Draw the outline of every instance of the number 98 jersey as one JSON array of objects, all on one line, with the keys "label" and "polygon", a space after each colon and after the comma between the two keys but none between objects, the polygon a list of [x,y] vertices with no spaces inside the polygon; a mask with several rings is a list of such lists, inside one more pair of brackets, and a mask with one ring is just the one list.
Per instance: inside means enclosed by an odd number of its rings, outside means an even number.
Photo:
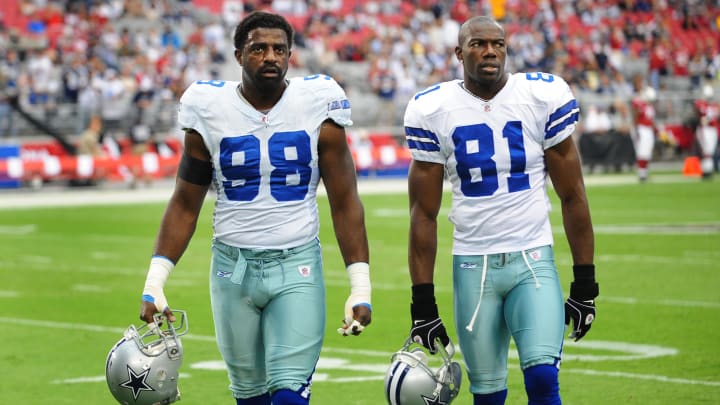
[{"label": "number 98 jersey", "polygon": [[552,244],[553,240],[548,213],[551,207],[546,191],[544,151],[572,135],[578,119],[579,111],[576,101],[567,83],[559,77],[544,73],[516,73],[511,75],[503,89],[490,100],[481,99],[465,89],[462,80],[443,82],[418,93],[411,99],[405,112],[404,123],[407,142],[414,160],[443,164],[452,187],[453,196],[450,220],[454,226],[453,255],[481,255],[516,251]]},{"label": "number 98 jersey", "polygon": [[225,81],[196,81],[182,95],[178,109],[178,122],[183,129],[192,129],[199,133],[211,155],[213,167],[213,183],[217,192],[213,225],[215,238],[229,245],[242,248],[279,249],[302,245],[317,237],[319,228],[317,213],[316,193],[319,177],[317,145],[321,124],[329,118],[341,126],[352,126],[350,105],[342,88],[330,76],[314,75],[290,80],[284,94],[272,109],[263,114],[239,96],[239,82]]}]

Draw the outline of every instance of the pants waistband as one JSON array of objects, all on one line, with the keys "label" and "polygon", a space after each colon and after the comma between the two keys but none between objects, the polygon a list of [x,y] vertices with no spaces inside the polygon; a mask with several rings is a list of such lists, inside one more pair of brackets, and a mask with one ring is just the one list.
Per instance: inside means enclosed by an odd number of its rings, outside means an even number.
[{"label": "pants waistband", "polygon": [[309,242],[299,246],[281,249],[263,249],[241,248],[228,245],[216,239],[212,241],[213,247],[234,259],[237,259],[241,254],[245,259],[254,260],[283,258],[305,250],[319,246],[319,240],[316,238]]},{"label": "pants waistband", "polygon": [[551,247],[548,245],[526,249],[517,251],[498,253],[483,255],[479,255],[479,257],[486,256],[489,264],[493,266],[502,266],[515,260],[519,259],[526,260],[522,257],[528,254],[533,251],[547,248]]}]

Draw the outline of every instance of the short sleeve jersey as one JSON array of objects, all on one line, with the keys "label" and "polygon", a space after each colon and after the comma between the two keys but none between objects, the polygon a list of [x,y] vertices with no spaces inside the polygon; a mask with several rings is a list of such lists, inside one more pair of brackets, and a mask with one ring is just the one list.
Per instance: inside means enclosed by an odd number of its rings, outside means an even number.
[{"label": "short sleeve jersey", "polygon": [[194,130],[200,134],[211,155],[213,167],[213,184],[217,194],[213,218],[214,237],[231,246],[260,249],[281,249],[302,245],[317,237],[319,230],[316,196],[320,175],[318,165],[318,139],[322,123],[329,119],[342,126],[352,126],[350,104],[343,89],[330,76],[315,75],[291,79],[282,97],[272,109],[265,114],[253,108],[238,95],[239,82],[225,81],[196,81],[182,95],[178,109],[178,120],[181,128]]},{"label": "short sleeve jersey", "polygon": [[576,126],[579,114],[578,105],[568,85],[562,78],[546,73],[516,73],[510,75],[504,88],[490,100],[484,100],[467,91],[460,80],[444,82],[417,93],[409,102],[404,119],[406,138],[413,160],[443,164],[452,187],[452,205],[449,217],[454,226],[453,255],[481,255],[515,251],[553,244],[553,238],[548,214],[551,208],[546,188],[545,150],[554,146],[571,136]]},{"label": "short sleeve jersey", "polygon": [[655,110],[653,105],[649,102],[640,97],[635,97],[631,102],[631,106],[635,111],[636,121],[637,125],[652,127],[654,126],[655,116]]},{"label": "short sleeve jersey", "polygon": [[701,119],[704,118],[708,125],[717,126],[720,119],[720,105],[714,102],[701,99],[697,99],[694,103],[697,110]]}]

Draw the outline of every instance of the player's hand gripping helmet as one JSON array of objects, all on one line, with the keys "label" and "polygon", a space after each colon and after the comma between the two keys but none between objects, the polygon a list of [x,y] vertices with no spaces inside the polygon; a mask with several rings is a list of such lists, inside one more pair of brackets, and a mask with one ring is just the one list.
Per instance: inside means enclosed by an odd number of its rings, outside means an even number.
[{"label": "player's hand gripping helmet", "polygon": [[415,348],[409,351],[409,347],[414,343],[409,338],[402,348],[392,356],[391,364],[386,374],[384,382],[385,391],[388,404],[395,405],[449,405],[457,395],[461,386],[462,371],[460,365],[456,362],[451,361],[454,350],[451,342],[447,349],[437,339],[436,344],[442,357],[443,365],[435,371],[429,367],[427,354],[420,348]]},{"label": "player's hand gripping helmet", "polygon": [[152,324],[144,324],[137,329],[133,324],[125,332],[123,338],[118,341],[109,352],[106,363],[106,381],[113,396],[122,405],[157,405],[170,404],[181,399],[178,387],[179,367],[181,366],[183,353],[180,337],[188,332],[188,325],[186,312],[178,310],[172,310],[179,320],[174,323],[169,322],[164,316],[156,315]]}]

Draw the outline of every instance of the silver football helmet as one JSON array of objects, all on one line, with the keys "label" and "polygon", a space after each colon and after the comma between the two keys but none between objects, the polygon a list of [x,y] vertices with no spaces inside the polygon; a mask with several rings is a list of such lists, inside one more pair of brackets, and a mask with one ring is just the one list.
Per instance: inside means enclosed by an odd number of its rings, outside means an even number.
[{"label": "silver football helmet", "polygon": [[461,385],[462,373],[460,365],[452,360],[454,349],[451,342],[446,349],[437,339],[436,344],[439,349],[443,363],[441,367],[435,371],[428,365],[428,355],[420,348],[409,349],[413,342],[409,338],[402,348],[392,356],[391,363],[385,377],[384,384],[387,402],[391,405],[449,405],[458,394]]},{"label": "silver football helmet", "polygon": [[106,380],[111,393],[121,405],[165,405],[180,400],[180,394],[178,388],[179,368],[182,363],[183,352],[180,337],[188,332],[187,314],[183,311],[172,310],[178,320],[172,323],[158,313],[151,324],[144,324],[138,328],[131,324],[124,335],[111,349],[106,360]]}]

